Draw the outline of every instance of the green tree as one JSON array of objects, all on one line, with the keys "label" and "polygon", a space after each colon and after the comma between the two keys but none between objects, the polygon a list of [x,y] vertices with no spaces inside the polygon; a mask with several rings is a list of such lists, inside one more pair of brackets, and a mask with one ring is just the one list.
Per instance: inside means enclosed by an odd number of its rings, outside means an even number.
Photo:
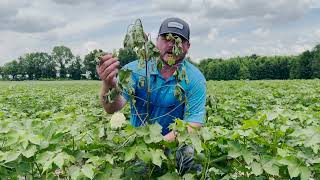
[{"label": "green tree", "polygon": [[98,75],[96,71],[95,53],[96,54],[98,52],[103,50],[98,49],[100,50],[94,49],[96,50],[91,51],[89,54],[85,55],[84,62],[84,67],[86,68],[84,68],[87,73],[88,71],[90,75],[90,79],[94,79],[95,80],[99,79]]},{"label": "green tree", "polygon": [[300,75],[302,76],[299,78],[306,79],[310,79],[312,77],[312,73],[311,64],[313,56],[311,52],[308,50],[304,52],[299,56],[300,58],[300,63],[299,65],[301,66],[300,71],[301,69]]},{"label": "green tree", "polygon": [[318,46],[315,46],[312,52],[313,56],[311,63],[312,77],[313,78],[320,78],[320,44],[316,45]]},{"label": "green tree", "polygon": [[0,77],[1,79],[5,79],[4,67],[2,66],[0,66]]},{"label": "green tree", "polygon": [[41,72],[41,77],[44,78],[55,79],[56,77],[57,72],[56,68],[56,64],[52,57],[52,56],[47,53],[39,53],[40,58],[42,59],[41,64],[41,68],[40,66]]},{"label": "green tree", "polygon": [[248,68],[245,64],[241,64],[240,66],[239,73],[239,79],[246,80],[244,79],[249,79],[250,77],[250,73]]},{"label": "green tree", "polygon": [[74,57],[73,53],[72,53],[71,49],[65,46],[55,46],[52,51],[52,56],[53,60],[57,63],[58,67],[59,77],[62,78],[66,78],[67,72],[68,63],[71,62]]},{"label": "green tree", "polygon": [[80,57],[81,56],[77,56],[74,61],[73,60],[69,68],[68,69],[71,79],[75,80],[79,80],[81,79],[81,75],[83,72],[83,68],[82,61]]},{"label": "green tree", "polygon": [[36,52],[32,53],[28,53],[23,56],[18,59],[20,59],[19,63],[21,64],[22,69],[21,74],[25,74],[28,75],[28,79],[31,80],[43,78],[55,78],[56,76],[56,65],[52,58],[48,53],[42,52]]},{"label": "green tree", "polygon": [[123,66],[129,63],[130,62],[131,62],[138,59],[138,57],[134,50],[133,50],[130,48],[121,48],[119,51],[118,59],[119,59],[121,67],[122,66]]},{"label": "green tree", "polygon": [[300,59],[296,56],[294,57],[292,57],[289,63],[290,70],[289,77],[291,79],[300,79],[301,77],[301,72]]},{"label": "green tree", "polygon": [[4,74],[10,76],[11,76],[12,80],[17,80],[17,76],[19,72],[19,66],[17,61],[16,60],[12,60],[14,61],[9,62],[4,65]]}]

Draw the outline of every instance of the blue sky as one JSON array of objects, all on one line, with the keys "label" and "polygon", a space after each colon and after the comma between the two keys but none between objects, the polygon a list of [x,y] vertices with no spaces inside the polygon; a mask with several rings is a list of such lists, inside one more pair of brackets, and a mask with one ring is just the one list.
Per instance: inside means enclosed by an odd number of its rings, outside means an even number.
[{"label": "blue sky", "polygon": [[141,0],[135,1],[129,0],[42,0],[0,0],[0,65],[13,60],[26,53],[40,51],[50,53],[53,47],[57,45],[69,46],[75,55],[80,55],[82,58],[93,49],[98,48],[108,51],[121,48],[124,35],[128,25],[138,18],[142,19],[145,31],[150,33],[154,41],[161,21],[168,17],[179,17],[186,20],[190,24],[191,32],[191,48],[189,54],[193,61],[197,62],[201,59],[209,57],[216,58],[224,58],[254,54],[265,55],[279,55],[298,54],[313,47],[320,42],[320,0],[314,0],[184,0]]}]

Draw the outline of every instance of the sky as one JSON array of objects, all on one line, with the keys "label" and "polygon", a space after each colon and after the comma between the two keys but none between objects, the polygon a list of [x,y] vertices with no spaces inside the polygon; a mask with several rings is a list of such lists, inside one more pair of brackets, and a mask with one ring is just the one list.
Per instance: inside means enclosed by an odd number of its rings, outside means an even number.
[{"label": "sky", "polygon": [[168,17],[179,17],[189,23],[191,31],[191,46],[188,54],[195,63],[205,58],[225,58],[255,54],[271,56],[278,55],[295,55],[307,50],[311,50],[315,45],[320,43],[320,0],[195,0],[0,0],[0,66],[29,52],[44,52],[51,53],[54,46],[64,45],[70,48],[74,54],[83,57],[94,49],[102,49],[107,52],[121,48],[123,39],[129,25],[139,18],[142,20],[145,31],[151,35],[153,41],[155,41],[161,22]]}]

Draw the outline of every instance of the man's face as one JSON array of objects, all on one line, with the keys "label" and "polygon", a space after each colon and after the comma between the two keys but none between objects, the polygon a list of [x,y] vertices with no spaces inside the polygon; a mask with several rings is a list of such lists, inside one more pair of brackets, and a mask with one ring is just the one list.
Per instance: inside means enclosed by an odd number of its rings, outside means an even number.
[{"label": "man's face", "polygon": [[[158,49],[160,52],[160,57],[163,61],[167,63],[169,58],[169,57],[173,55],[172,49],[174,45],[174,41],[172,40],[167,40],[166,37],[167,34],[163,34],[163,35],[158,36],[156,45]],[[182,52],[181,54],[177,56],[173,56],[176,62],[177,61],[181,60],[185,57],[188,52],[190,45],[190,44],[188,41],[181,37],[182,41]],[[173,35],[175,35],[174,33]]]}]

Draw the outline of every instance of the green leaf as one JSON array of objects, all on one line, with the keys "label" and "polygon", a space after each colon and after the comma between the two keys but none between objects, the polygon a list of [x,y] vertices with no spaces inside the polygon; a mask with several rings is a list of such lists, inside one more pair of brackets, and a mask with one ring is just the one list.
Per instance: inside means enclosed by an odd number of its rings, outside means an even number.
[{"label": "green leaf", "polygon": [[198,153],[200,153],[203,149],[201,145],[201,141],[197,133],[196,132],[192,132],[191,134],[190,132],[190,139],[194,148],[195,148]]},{"label": "green leaf", "polygon": [[27,146],[28,148],[29,142],[27,139],[23,139],[25,140],[20,140],[20,142],[23,148],[26,150]]},{"label": "green leaf", "polygon": [[298,166],[288,166],[288,171],[291,178],[297,177],[300,173],[299,168]]},{"label": "green leaf", "polygon": [[248,129],[257,127],[259,125],[259,121],[255,120],[244,120],[243,125],[242,124],[241,129]]},{"label": "green leaf", "polygon": [[210,131],[209,127],[204,127],[200,129],[200,131],[201,135],[205,142],[206,141],[213,139],[213,137]]},{"label": "green leaf", "polygon": [[19,157],[21,153],[20,152],[10,151],[4,155],[5,163],[11,162],[16,160],[17,158],[18,160],[18,156]]},{"label": "green leaf", "polygon": [[253,163],[253,156],[251,152],[245,149],[244,150],[243,149],[241,153],[244,159],[247,164],[251,164],[252,161]]},{"label": "green leaf", "polygon": [[[105,156],[105,160],[111,164],[112,166],[114,163],[113,155],[112,157],[110,154],[106,154]],[[126,162],[126,161],[125,160],[125,162]]]},{"label": "green leaf", "polygon": [[47,151],[46,151],[42,153],[37,156],[37,158],[36,162],[41,164],[43,166],[43,170],[42,173],[46,171],[47,169],[51,168],[51,166],[53,162],[53,158],[55,154],[55,152]]},{"label": "green leaf", "polygon": [[194,180],[195,178],[193,174],[188,173],[188,174],[183,175],[182,179],[185,180]]},{"label": "green leaf", "polygon": [[272,175],[279,176],[279,167],[274,164],[273,165],[273,161],[270,161],[266,163],[262,166],[265,171],[269,174]]},{"label": "green leaf", "polygon": [[81,175],[81,171],[79,167],[72,165],[74,166],[70,166],[68,170],[68,172],[72,180],[77,180]]},{"label": "green leaf", "polygon": [[64,160],[65,158],[63,153],[58,153],[54,159],[53,160],[54,163],[61,169],[62,169],[64,164]]},{"label": "green leaf", "polygon": [[153,150],[151,151],[152,159],[152,163],[160,167],[161,167],[162,161],[162,159],[166,159],[166,157],[163,152],[162,150],[158,149],[157,150]]},{"label": "green leaf", "polygon": [[241,156],[241,151],[240,146],[239,144],[235,142],[231,142],[230,144],[229,142],[230,150],[228,152],[228,156],[233,157],[231,158],[236,158],[240,156]]},{"label": "green leaf", "polygon": [[179,175],[175,172],[169,172],[164,175],[158,178],[158,180],[175,180],[180,179]]},{"label": "green leaf", "polygon": [[281,156],[281,157],[285,157],[290,155],[289,154],[288,151],[280,148],[277,148],[277,154]]},{"label": "green leaf", "polygon": [[43,164],[43,169],[42,173],[43,173],[49,169],[53,168],[52,167],[53,159],[50,159]]},{"label": "green leaf", "polygon": [[145,83],[145,78],[141,76],[139,78],[138,86],[139,88],[143,88]]},{"label": "green leaf", "polygon": [[137,155],[139,159],[143,160],[145,163],[149,163],[150,162],[152,157],[152,153],[146,149],[142,149],[138,151],[137,150]]},{"label": "green leaf", "polygon": [[42,138],[38,135],[31,134],[28,136],[28,140],[32,143],[38,145],[42,144],[41,143]]},{"label": "green leaf", "polygon": [[144,137],[145,142],[149,144],[150,143],[157,143],[163,140],[163,137],[161,133],[162,131],[162,126],[157,123],[156,123],[149,125],[148,130],[149,128],[149,135]]},{"label": "green leaf", "polygon": [[125,152],[125,160],[124,158],[125,162],[127,162],[135,158],[136,150],[136,148],[134,147],[130,147],[128,151]]},{"label": "green leaf", "polygon": [[123,169],[118,167],[119,168],[116,168],[112,169],[111,175],[110,179],[113,180],[118,180],[122,178],[120,178],[123,173]]},{"label": "green leaf", "polygon": [[37,151],[37,147],[34,145],[29,145],[26,150],[21,153],[27,158],[31,158],[30,157],[34,156],[34,155]]},{"label": "green leaf", "polygon": [[252,162],[250,165],[251,169],[252,169],[252,173],[256,175],[257,176],[261,175],[263,172],[263,170],[261,164],[256,162]]},{"label": "green leaf", "polygon": [[85,176],[91,179],[93,179],[94,175],[94,170],[93,172],[94,166],[90,164],[86,164],[82,166],[81,171]]},{"label": "green leaf", "polygon": [[127,85],[127,84],[130,80],[130,78],[132,71],[128,69],[122,69],[124,70],[120,70],[119,73],[119,79],[120,83],[124,84],[122,85]]},{"label": "green leaf", "polygon": [[6,147],[7,146],[9,146],[17,143],[19,139],[19,134],[15,131],[10,131],[7,135]]},{"label": "green leaf", "polygon": [[309,168],[304,166],[302,167],[300,167],[301,176],[301,180],[309,180],[311,175],[311,172]]},{"label": "green leaf", "polygon": [[175,60],[171,55],[168,59],[168,65],[171,66],[175,64]]}]

